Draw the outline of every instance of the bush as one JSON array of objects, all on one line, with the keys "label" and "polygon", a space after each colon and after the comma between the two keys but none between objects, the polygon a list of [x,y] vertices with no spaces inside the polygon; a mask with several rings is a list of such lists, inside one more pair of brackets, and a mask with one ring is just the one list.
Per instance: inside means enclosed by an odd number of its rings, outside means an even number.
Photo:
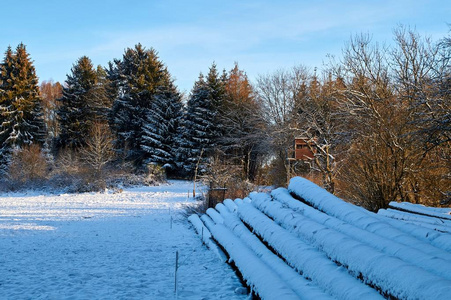
[{"label": "bush", "polygon": [[156,164],[151,163],[147,165],[147,175],[145,179],[145,183],[148,185],[153,185],[161,183],[166,181],[166,173],[164,168]]},{"label": "bush", "polygon": [[10,162],[8,171],[9,177],[13,182],[18,183],[22,185],[26,183],[33,183],[40,182],[46,179],[49,173],[49,165],[43,152],[39,146],[35,144],[28,146],[21,149],[17,148],[13,151]]}]

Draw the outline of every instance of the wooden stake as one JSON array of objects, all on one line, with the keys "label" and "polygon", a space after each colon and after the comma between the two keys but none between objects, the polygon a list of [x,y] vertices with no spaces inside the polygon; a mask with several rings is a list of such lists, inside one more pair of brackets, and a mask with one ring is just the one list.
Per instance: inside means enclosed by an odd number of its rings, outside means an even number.
[{"label": "wooden stake", "polygon": [[174,293],[177,294],[177,277],[178,265],[179,253],[180,252],[176,251],[176,257],[175,266],[175,270],[174,287]]}]

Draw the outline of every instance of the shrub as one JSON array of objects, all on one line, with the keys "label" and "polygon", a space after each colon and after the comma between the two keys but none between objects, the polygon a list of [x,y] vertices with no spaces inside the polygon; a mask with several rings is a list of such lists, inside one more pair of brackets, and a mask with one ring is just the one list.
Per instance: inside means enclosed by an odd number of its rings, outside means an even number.
[{"label": "shrub", "polygon": [[152,163],[151,163],[147,165],[147,175],[145,179],[145,183],[148,185],[154,185],[166,181],[166,173],[164,168],[156,164]]},{"label": "shrub", "polygon": [[31,182],[35,182],[44,180],[48,176],[49,170],[49,166],[44,154],[39,145],[33,144],[34,145],[27,146],[21,149],[17,148],[13,151],[10,162],[9,167],[9,176],[12,181],[22,184]]}]

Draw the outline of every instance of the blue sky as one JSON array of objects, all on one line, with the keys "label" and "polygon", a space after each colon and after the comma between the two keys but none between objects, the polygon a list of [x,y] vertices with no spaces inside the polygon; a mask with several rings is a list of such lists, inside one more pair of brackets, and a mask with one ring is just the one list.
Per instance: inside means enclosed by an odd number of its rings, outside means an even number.
[{"label": "blue sky", "polygon": [[141,43],[148,48],[155,48],[173,76],[181,90],[189,92],[200,71],[206,72],[214,60],[219,68],[231,69],[236,61],[252,80],[260,74],[266,74],[281,68],[289,68],[298,64],[321,68],[327,54],[339,56],[345,43],[353,34],[370,33],[375,41],[391,43],[393,29],[400,24],[416,27],[417,31],[436,40],[449,34],[451,19],[451,2],[442,0],[418,1],[393,0],[375,1],[244,1],[230,0],[226,1],[198,0],[183,1],[167,0],[112,0],[108,1],[86,0],[49,0],[43,1],[24,0],[20,1],[4,1],[0,20],[3,25],[0,31],[0,51],[4,52],[10,44],[14,49],[21,41],[25,44],[33,60],[40,80],[64,81],[74,62],[83,55],[89,56],[96,65],[105,65],[115,58],[121,58],[125,48]]}]

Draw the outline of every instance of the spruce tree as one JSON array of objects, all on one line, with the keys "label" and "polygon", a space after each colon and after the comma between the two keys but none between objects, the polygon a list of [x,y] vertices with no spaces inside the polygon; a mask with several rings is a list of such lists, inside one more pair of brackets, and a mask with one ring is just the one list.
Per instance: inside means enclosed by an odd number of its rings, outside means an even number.
[{"label": "spruce tree", "polygon": [[12,78],[15,77],[15,66],[12,48],[8,47],[5,56],[1,65],[0,74],[0,141],[0,156],[5,157],[8,151],[9,147],[5,142],[9,138],[11,127],[9,123],[9,111],[11,110],[11,106],[13,98],[13,82]]},{"label": "spruce tree", "polygon": [[226,72],[224,71],[222,76],[219,76],[216,65],[214,62],[209,69],[206,79],[206,84],[208,91],[208,97],[211,103],[211,110],[213,110],[215,127],[212,135],[216,145],[220,145],[222,142],[222,137],[225,133],[225,127],[222,121],[221,115],[221,111],[222,111],[226,102],[225,87],[227,76]]},{"label": "spruce tree", "polygon": [[209,69],[209,73],[207,75],[206,80],[206,84],[208,88],[209,92],[209,97],[211,101],[213,109],[217,111],[224,105],[225,97],[225,80],[227,80],[226,73],[220,76],[217,70],[217,66],[214,62]]},{"label": "spruce tree", "polygon": [[0,82],[0,156],[5,159],[14,147],[20,147],[33,144],[33,143],[41,145],[45,142],[46,130],[45,124],[43,118],[43,113],[41,100],[39,94],[38,80],[35,69],[26,50],[25,45],[21,43],[17,47],[14,54],[10,47],[7,49],[3,63],[1,65]]},{"label": "spruce tree", "polygon": [[197,164],[201,164],[202,169],[208,160],[213,154],[216,148],[221,143],[225,128],[220,115],[222,108],[225,104],[225,82],[227,78],[226,73],[221,76],[219,76],[215,62],[213,63],[206,78],[201,73],[194,86],[187,104],[187,109],[180,128],[178,145],[177,164],[180,169],[182,169],[185,175],[192,176]]},{"label": "spruce tree", "polygon": [[95,105],[97,96],[97,90],[98,76],[89,57],[83,56],[74,65],[71,70],[71,74],[67,74],[66,85],[63,87],[62,96],[59,100],[60,104],[58,115],[60,126],[60,134],[58,138],[57,145],[62,148],[67,147],[74,149],[84,146],[89,135],[92,123],[95,118]]},{"label": "spruce tree", "polygon": [[116,147],[119,153],[128,160],[133,162],[139,167],[143,161],[150,156],[148,152],[144,151],[142,146],[144,131],[144,126],[147,122],[148,114],[153,105],[154,97],[165,78],[167,70],[157,56],[157,52],[153,49],[147,50],[139,43],[134,49],[128,48],[124,54],[122,60],[115,60],[114,65],[111,63],[108,72],[108,77],[111,82],[112,87],[116,89],[116,98],[113,102],[112,111],[110,117],[110,121],[113,131],[116,136]]},{"label": "spruce tree", "polygon": [[97,81],[95,86],[95,90],[93,100],[94,120],[98,122],[107,124],[112,105],[112,102],[114,98],[111,94],[110,90],[111,86],[110,80],[108,79],[107,70],[101,66],[99,64],[96,69]]},{"label": "spruce tree", "polygon": [[181,96],[168,74],[167,74],[161,85],[157,88],[152,101],[152,106],[146,116],[146,121],[143,130],[143,138],[141,146],[148,156],[147,162],[152,162],[164,167],[168,173],[176,170],[175,156],[177,151],[177,136],[182,116],[183,105]]},{"label": "spruce tree", "polygon": [[180,166],[188,176],[193,176],[196,165],[200,162],[201,166],[206,162],[206,158],[212,154],[215,145],[215,141],[217,132],[215,122],[215,113],[212,101],[210,88],[201,73],[194,86],[187,104],[187,110],[183,122],[183,129],[181,133],[181,138],[179,142],[178,157],[177,159]]}]

